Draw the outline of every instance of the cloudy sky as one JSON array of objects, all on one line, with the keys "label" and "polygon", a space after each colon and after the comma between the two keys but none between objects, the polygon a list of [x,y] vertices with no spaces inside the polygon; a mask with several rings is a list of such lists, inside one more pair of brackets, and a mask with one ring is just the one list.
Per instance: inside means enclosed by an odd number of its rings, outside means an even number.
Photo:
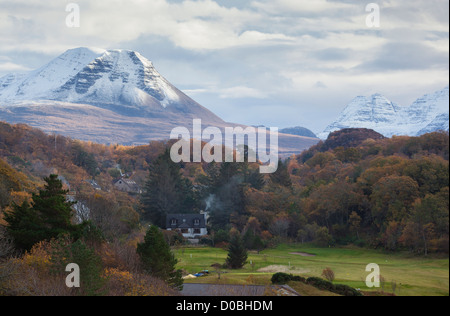
[{"label": "cloudy sky", "polygon": [[[158,71],[176,86],[200,103],[228,121],[246,124],[285,127],[298,125],[307,127],[316,132],[322,131],[355,96],[381,93],[396,103],[407,106],[422,95],[448,86],[449,67],[449,0],[247,0],[47,0],[0,0],[0,76],[13,72],[22,72],[40,67],[68,49],[83,46],[109,49],[118,48],[136,50],[152,61]],[[66,24],[66,5],[76,3],[80,9],[80,28],[69,28]],[[369,27],[366,22],[367,17],[374,13],[365,11],[370,2],[376,3],[380,9],[380,27]]]}]

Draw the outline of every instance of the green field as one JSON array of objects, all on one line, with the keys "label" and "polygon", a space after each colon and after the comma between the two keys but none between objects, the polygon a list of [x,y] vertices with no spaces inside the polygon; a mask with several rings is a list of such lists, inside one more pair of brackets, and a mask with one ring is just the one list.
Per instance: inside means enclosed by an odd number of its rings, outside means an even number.
[{"label": "green field", "polygon": [[[188,273],[194,274],[203,270],[209,270],[211,275],[190,280],[185,280],[186,283],[211,283],[244,284],[250,283],[264,285],[270,284],[270,279],[274,272],[284,272],[307,277],[313,276],[320,277],[323,270],[328,267],[334,271],[336,276],[334,283],[345,284],[366,291],[381,291],[393,293],[392,284],[396,284],[395,294],[402,296],[449,296],[449,262],[448,258],[413,256],[407,253],[389,253],[381,251],[351,247],[339,248],[317,248],[309,246],[294,244],[284,244],[272,249],[267,249],[259,253],[250,252],[248,262],[242,270],[231,270],[223,269],[219,280],[215,268],[210,266],[216,263],[223,264],[227,256],[227,252],[223,249],[207,247],[186,247],[175,249],[174,253],[179,261],[177,267]],[[381,274],[385,281],[382,288],[370,289],[364,283],[369,272],[364,271],[369,263],[375,263],[379,265]],[[303,256],[295,253],[307,253],[315,256]]]}]

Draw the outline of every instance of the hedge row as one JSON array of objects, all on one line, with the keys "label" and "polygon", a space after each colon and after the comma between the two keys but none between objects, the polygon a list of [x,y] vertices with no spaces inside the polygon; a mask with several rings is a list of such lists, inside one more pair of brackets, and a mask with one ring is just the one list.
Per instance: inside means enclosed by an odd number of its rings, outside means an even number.
[{"label": "hedge row", "polygon": [[306,283],[306,279],[300,276],[295,276],[291,274],[288,274],[280,272],[279,273],[275,273],[272,277],[271,280],[273,284],[284,284],[290,281],[296,281]]},{"label": "hedge row", "polygon": [[347,296],[364,296],[360,292],[353,288],[349,286],[340,284],[334,284],[328,281],[315,277],[311,277],[307,279],[300,276],[295,276],[291,274],[288,274],[280,272],[273,275],[271,280],[273,284],[284,284],[290,281],[295,281],[304,283],[315,287],[321,290],[329,291],[340,295]]}]

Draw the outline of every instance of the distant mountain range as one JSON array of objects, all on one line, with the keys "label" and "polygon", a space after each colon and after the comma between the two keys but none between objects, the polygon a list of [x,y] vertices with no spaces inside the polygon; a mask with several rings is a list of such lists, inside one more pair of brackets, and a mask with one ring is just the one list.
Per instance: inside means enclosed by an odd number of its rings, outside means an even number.
[{"label": "distant mountain range", "polygon": [[[183,126],[191,129],[193,119],[201,119],[203,127],[212,126],[220,128],[242,126],[236,123],[228,123],[189,97],[164,78],[154,67],[150,61],[137,52],[128,50],[108,50],[84,48],[76,48],[67,51],[39,69],[23,74],[11,74],[0,78],[0,119],[9,123],[23,123],[39,128],[48,133],[56,133],[82,140],[110,144],[146,144],[152,140],[164,140],[169,138],[171,130],[175,127]],[[317,139],[295,135],[280,134],[279,143],[280,153],[285,156],[303,151],[318,142]]]},{"label": "distant mountain range", "polygon": [[307,128],[298,126],[297,127],[293,127],[281,129],[280,130],[281,133],[295,135],[309,137],[313,138],[317,138],[316,134]]},{"label": "distant mountain range", "polygon": [[[314,132],[313,132],[307,128],[299,126],[295,126],[297,127],[291,127],[279,129],[279,133],[283,133],[284,134],[300,136],[314,138],[318,138]],[[266,128],[267,130],[271,129],[263,125],[259,125],[257,126],[252,126],[257,128],[260,127]]]},{"label": "distant mountain range", "polygon": [[[226,122],[175,87],[158,72],[150,61],[137,52],[128,50],[109,50],[85,48],[76,48],[67,51],[39,69],[23,74],[11,74],[0,78],[0,119],[9,123],[24,123],[41,129],[48,133],[58,133],[77,139],[109,144],[145,144],[152,140],[164,140],[169,138],[171,130],[175,127],[182,126],[192,129],[192,119],[201,119],[204,127],[213,126],[223,129],[227,127],[245,126],[235,123]],[[355,98],[343,111],[337,119],[318,135],[303,127],[280,129],[279,148],[282,157],[299,153],[317,143],[320,139],[326,139],[331,132],[347,128],[365,128],[372,129],[387,137],[395,135],[405,135],[414,136],[438,130],[449,130],[449,87],[431,94],[423,96],[407,107],[399,106],[380,94],[375,94],[369,97],[360,96]]]},{"label": "distant mountain range", "polygon": [[375,94],[369,97],[361,96],[355,98],[341,113],[337,119],[328,126],[323,132],[317,135],[322,139],[326,139],[331,132],[347,128],[365,128],[372,129],[387,137],[391,137],[395,135],[419,136],[426,133],[440,130],[449,131],[449,86],[442,90],[424,96],[418,99],[409,106],[400,106],[392,102],[385,97],[379,94]]}]

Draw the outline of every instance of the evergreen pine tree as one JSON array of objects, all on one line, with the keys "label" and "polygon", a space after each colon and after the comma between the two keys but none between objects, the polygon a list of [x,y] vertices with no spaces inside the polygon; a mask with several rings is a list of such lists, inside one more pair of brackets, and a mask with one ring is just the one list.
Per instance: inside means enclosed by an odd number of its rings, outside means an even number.
[{"label": "evergreen pine tree", "polygon": [[290,177],[290,175],[288,171],[288,163],[284,162],[280,159],[278,164],[278,168],[274,173],[270,174],[270,178],[272,182],[272,183],[289,188],[292,187],[292,181]]},{"label": "evergreen pine tree", "polygon": [[228,256],[226,260],[226,264],[232,269],[238,269],[242,268],[245,264],[247,260],[248,256],[248,254],[241,237],[239,234],[234,234],[231,238],[229,248]]},{"label": "evergreen pine tree", "polygon": [[23,250],[30,250],[35,243],[43,238],[41,231],[42,223],[36,214],[32,209],[28,201],[25,201],[20,205],[13,203],[11,212],[5,212],[4,219],[7,223],[6,229],[8,233],[13,238],[16,248]]},{"label": "evergreen pine tree", "polygon": [[155,160],[151,165],[148,179],[145,186],[144,192],[141,199],[143,206],[143,218],[160,227],[164,227],[167,214],[176,213],[192,213],[196,205],[196,198],[193,189],[192,183],[187,179],[183,178],[180,172],[180,166],[172,161],[170,157],[170,153],[167,148],[166,151]]},{"label": "evergreen pine tree", "polygon": [[208,164],[204,167],[205,174],[200,174],[197,178],[197,189],[201,198],[206,199],[210,194],[215,194],[218,187],[216,184],[219,178],[220,168],[218,164],[214,161]]},{"label": "evergreen pine tree", "polygon": [[106,279],[102,276],[103,272],[102,261],[101,257],[97,254],[94,249],[90,247],[84,242],[80,240],[73,242],[69,239],[65,238],[59,238],[59,239],[52,241],[52,250],[50,258],[52,273],[57,275],[64,271],[67,265],[71,263],[75,263],[79,266],[80,272],[80,288],[75,288],[73,289],[76,294],[82,296],[100,296],[105,294]]},{"label": "evergreen pine tree", "polygon": [[44,190],[40,190],[38,194],[33,194],[33,204],[32,208],[34,212],[36,212],[45,225],[45,234],[47,235],[45,239],[49,239],[53,237],[57,237],[60,233],[66,233],[75,231],[75,227],[72,223],[72,218],[74,214],[72,207],[77,202],[68,202],[66,196],[68,192],[62,188],[62,182],[58,179],[57,175],[51,175],[47,178],[43,178],[46,183]]},{"label": "evergreen pine tree", "polygon": [[219,176],[218,180],[216,182],[216,186],[221,187],[228,184],[232,181],[232,179],[239,175],[240,169],[240,165],[239,163],[231,162],[223,162],[220,167]]},{"label": "evergreen pine tree", "polygon": [[245,234],[243,238],[243,240],[244,244],[247,249],[257,250],[259,254],[259,252],[264,249],[265,245],[261,238],[251,230],[249,228]]},{"label": "evergreen pine tree", "polygon": [[152,225],[147,232],[143,243],[139,243],[137,247],[137,252],[140,257],[146,272],[153,276],[161,279],[165,281],[170,285],[175,288],[181,289],[183,282],[181,275],[181,271],[176,271],[175,267],[178,261],[173,254],[161,231],[156,226]]},{"label": "evergreen pine tree", "polygon": [[32,199],[33,201],[31,207],[27,201],[19,206],[13,203],[13,210],[5,215],[5,221],[8,223],[7,228],[8,233],[13,237],[17,247],[23,250],[30,250],[33,245],[38,242],[44,240],[49,240],[57,237],[61,234],[75,235],[78,231],[79,226],[72,224],[72,220],[73,212],[72,207],[75,202],[67,202],[66,197],[67,191],[62,189],[62,183],[57,177],[57,175],[51,175],[44,179],[46,183],[44,190],[40,190],[38,194],[33,194]]},{"label": "evergreen pine tree", "polygon": [[259,172],[259,168],[254,170],[249,169],[247,173],[245,175],[245,183],[248,183],[251,187],[256,189],[259,190],[263,189],[265,182],[264,175]]}]

